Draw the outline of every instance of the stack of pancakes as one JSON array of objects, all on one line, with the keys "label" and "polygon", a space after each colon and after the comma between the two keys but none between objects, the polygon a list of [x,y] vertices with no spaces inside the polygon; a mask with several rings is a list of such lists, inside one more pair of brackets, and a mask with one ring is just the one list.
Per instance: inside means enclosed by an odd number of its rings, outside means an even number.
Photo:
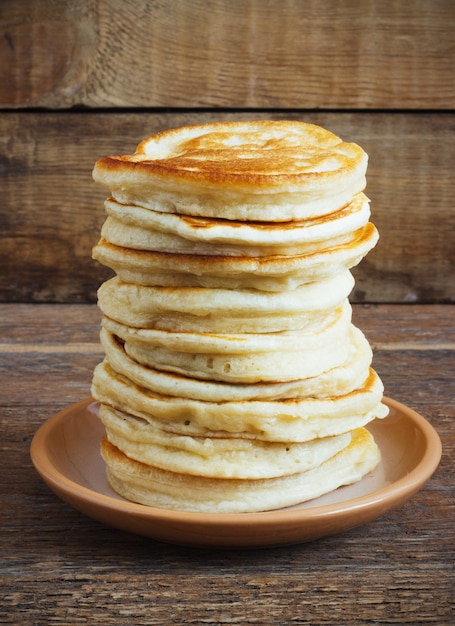
[{"label": "stack of pancakes", "polygon": [[92,256],[115,271],[115,276],[99,287],[99,305],[103,314],[101,337],[106,359],[95,368],[92,387],[107,434],[100,445],[111,487],[128,500],[171,509],[222,513],[264,511],[293,505],[359,480],[379,463],[380,453],[365,425],[386,415],[381,380],[371,367],[372,351],[362,332],[352,324],[349,296],[355,282],[350,271],[377,242],[378,234],[370,219],[369,201],[364,194],[367,156],[358,145],[346,143],[321,127],[298,122],[264,121],[208,124],[169,130],[142,141],[133,155],[103,157],[95,164],[94,179],[108,188],[111,195],[105,202],[107,218]]}]

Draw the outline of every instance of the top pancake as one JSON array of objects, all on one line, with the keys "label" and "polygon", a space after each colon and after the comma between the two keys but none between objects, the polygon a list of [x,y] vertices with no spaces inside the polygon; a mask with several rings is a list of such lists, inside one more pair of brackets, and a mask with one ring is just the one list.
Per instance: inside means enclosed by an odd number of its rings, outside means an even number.
[{"label": "top pancake", "polygon": [[364,189],[368,156],[358,145],[344,142],[334,134],[316,125],[292,121],[241,122],[222,122],[184,127],[163,132],[142,141],[134,154],[103,157],[96,163],[93,174],[95,180],[108,188],[115,199],[122,204],[130,204],[168,213],[239,220],[281,221],[315,218],[340,210]]}]

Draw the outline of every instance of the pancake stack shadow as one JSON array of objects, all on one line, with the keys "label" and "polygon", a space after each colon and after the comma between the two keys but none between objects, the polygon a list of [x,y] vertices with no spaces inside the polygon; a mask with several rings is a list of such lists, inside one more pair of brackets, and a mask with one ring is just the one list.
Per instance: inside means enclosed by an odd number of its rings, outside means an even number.
[{"label": "pancake stack shadow", "polygon": [[210,124],[170,130],[144,140],[133,155],[104,157],[95,164],[94,179],[110,190],[105,205],[107,217],[92,256],[116,273],[98,289],[98,304],[103,314],[101,338],[106,358],[94,370],[92,394],[100,403],[100,416],[107,432],[100,446],[111,487],[123,497],[146,505],[190,511],[232,513],[263,511],[292,506],[359,480],[379,464],[380,452],[365,425],[386,415],[381,380],[372,368],[372,351],[362,332],[352,324],[349,297],[355,282],[350,271],[378,241],[378,234],[370,219],[369,201],[364,194],[367,156],[359,146],[347,143],[320,127],[302,123],[266,121]]}]

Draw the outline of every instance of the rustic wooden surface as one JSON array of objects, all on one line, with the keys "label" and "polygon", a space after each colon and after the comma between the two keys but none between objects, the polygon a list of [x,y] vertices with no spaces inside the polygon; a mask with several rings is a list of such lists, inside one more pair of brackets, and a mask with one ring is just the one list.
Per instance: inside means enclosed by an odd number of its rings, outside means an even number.
[{"label": "rustic wooden surface", "polygon": [[373,218],[381,233],[381,242],[356,271],[356,289],[351,299],[358,302],[455,303],[455,185],[451,167],[454,160],[455,49],[453,43],[455,4],[452,0],[421,0],[404,4],[397,0],[305,0],[173,0],[165,1],[103,0],[42,0],[3,0],[0,4],[0,230],[0,302],[94,303],[97,286],[109,272],[89,259],[104,217],[102,203],[106,192],[94,186],[90,173],[97,158],[107,154],[132,151],[140,140],[157,131],[186,124],[225,119],[280,118],[305,120],[323,125],[349,141],[360,143],[370,155],[368,193],[372,200]]},{"label": "rustic wooden surface", "polygon": [[386,394],[418,410],[434,425],[443,441],[443,456],[440,466],[422,490],[401,507],[363,527],[310,543],[283,548],[247,551],[199,550],[164,544],[111,529],[80,514],[59,500],[43,483],[32,467],[29,455],[30,442],[39,425],[57,411],[88,396],[92,370],[102,356],[98,341],[99,311],[91,305],[46,305],[0,304],[1,471],[0,492],[0,623],[27,626],[46,624],[189,624],[397,624],[449,626],[455,622],[453,593],[455,532],[453,499],[455,439],[455,377],[455,335],[453,306],[355,305],[354,319],[367,335],[375,349],[375,366],[385,383]]},{"label": "rustic wooden surface", "polygon": [[363,0],[282,0],[170,0],[157,2],[128,0],[67,0],[59,2],[27,0],[3,0],[0,6],[0,27],[4,34],[0,41],[0,55],[4,60],[0,76],[0,106],[68,108],[75,105],[92,107],[189,107],[378,109],[451,109],[455,102],[453,29],[455,6],[452,0],[421,0],[414,2]]},{"label": "rustic wooden surface", "polygon": [[[442,626],[454,624],[454,534],[453,522],[455,355],[454,307],[455,297],[455,191],[452,164],[454,160],[455,49],[453,42],[455,3],[451,0],[382,0],[231,0],[61,0],[1,0],[0,5],[0,469],[0,623],[26,626],[88,624],[321,624],[432,624]],[[319,124],[364,147],[370,156],[368,191],[381,240],[356,271],[355,301],[354,318],[375,348],[375,366],[385,383],[386,394],[421,412],[438,430],[444,447],[441,464],[426,486],[402,507],[363,527],[312,543],[277,549],[247,551],[191,550],[126,534],[84,517],[54,496],[34,471],[28,449],[38,426],[58,411],[88,396],[93,369],[102,356],[98,340],[100,314],[94,305],[97,287],[109,273],[89,259],[102,222],[104,192],[91,182],[94,160],[106,154],[132,151],[141,138],[165,128],[220,119],[299,118]]]},{"label": "rustic wooden surface", "polygon": [[371,199],[372,217],[381,234],[380,242],[356,270],[356,288],[352,301],[369,302],[455,302],[455,183],[452,170],[455,154],[453,138],[455,115],[450,113],[389,114],[383,113],[241,113],[112,113],[106,114],[65,112],[11,113],[0,114],[0,144],[3,152],[2,201],[0,206],[2,237],[0,252],[0,301],[33,302],[95,302],[96,287],[109,275],[107,270],[91,260],[91,249],[98,239],[104,216],[103,202],[108,193],[92,181],[91,174],[95,161],[102,155],[132,152],[143,137],[166,128],[218,119],[287,118],[304,120],[319,124],[363,146],[370,156],[367,191]]}]

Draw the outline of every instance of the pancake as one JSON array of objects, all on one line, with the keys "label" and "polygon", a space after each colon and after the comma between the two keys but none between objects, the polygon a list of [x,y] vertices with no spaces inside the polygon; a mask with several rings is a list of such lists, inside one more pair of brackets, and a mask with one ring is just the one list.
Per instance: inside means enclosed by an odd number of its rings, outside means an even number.
[{"label": "pancake", "polygon": [[126,376],[115,371],[106,360],[95,367],[92,384],[92,394],[95,399],[104,404],[151,421],[157,420],[168,423],[168,429],[183,434],[210,436],[206,433],[229,433],[233,436],[251,437],[266,441],[302,442],[321,437],[333,436],[366,424],[376,417],[385,417],[388,409],[382,404],[383,384],[373,369],[362,387],[344,395],[319,399],[309,398],[299,398],[280,400],[261,400],[217,402],[193,400],[189,398],[159,394],[145,387],[136,384]]},{"label": "pancake", "polygon": [[[345,334],[351,321],[352,309],[349,302],[346,298],[340,306],[331,310],[325,315],[321,315],[310,325],[303,329],[269,333],[224,333],[176,332],[152,328],[148,329],[131,327],[104,316],[101,322],[102,328],[111,334],[115,335],[125,343],[129,345],[135,345],[145,350],[151,350],[155,348],[165,348],[171,351],[195,354],[224,355],[281,352],[300,352],[306,348],[316,347],[335,340],[337,334]],[[324,342],[323,338],[329,330],[334,332]]]},{"label": "pancake", "polygon": [[193,254],[231,256],[254,256],[295,255],[311,252],[334,246],[347,240],[348,236],[366,225],[370,217],[369,199],[361,192],[346,206],[332,214],[311,220],[273,223],[231,221],[219,218],[205,218],[158,212],[140,207],[121,205],[111,198],[106,200],[105,207],[108,216],[102,228],[101,235],[108,242],[115,245],[140,250],[147,250]]},{"label": "pancake", "polygon": [[[354,326],[350,327],[350,345],[342,364],[319,375],[306,378],[275,383],[233,384],[208,380],[200,380],[171,373],[167,371],[161,371],[142,365],[128,356],[125,351],[123,341],[124,337],[135,337],[137,333],[147,341],[148,333],[153,331],[130,329],[105,318],[102,323],[107,332],[101,332],[101,338],[107,361],[116,372],[130,378],[133,383],[145,387],[158,394],[184,397],[197,400],[219,402],[267,399],[272,400],[288,399],[300,397],[320,398],[342,395],[361,387],[368,377],[372,358],[371,347],[362,332]],[[204,335],[190,335],[195,339]]]},{"label": "pancake", "polygon": [[[349,350],[351,318],[351,308],[346,300],[345,306],[339,308],[333,316],[329,316],[321,327],[307,332],[274,333],[275,347],[272,351],[268,349],[270,335],[255,335],[256,340],[248,343],[256,344],[258,349],[247,349],[244,345],[238,353],[236,349],[242,338],[233,335],[231,352],[220,354],[217,349],[218,342],[213,337],[212,352],[198,353],[196,347],[187,349],[183,346],[149,346],[127,341],[124,346],[126,354],[139,363],[160,370],[173,372],[197,379],[235,383],[278,382],[316,376],[343,363]],[[265,339],[262,346],[260,339]]]},{"label": "pancake", "polygon": [[354,285],[354,280],[349,270],[330,278],[300,286],[291,291],[272,293],[248,290],[215,289],[191,287],[166,287],[146,286],[124,282],[117,276],[103,283],[98,291],[98,304],[104,315],[128,326],[139,328],[152,328],[177,332],[220,333],[252,333],[277,332],[285,330],[304,329],[343,304]]},{"label": "pancake", "polygon": [[361,260],[377,243],[378,233],[373,224],[369,223],[366,226],[356,231],[343,243],[323,250],[296,256],[248,257],[240,257],[203,255],[137,250],[116,246],[103,239],[93,248],[93,258],[113,269],[122,280],[146,286],[180,286],[184,287],[199,286],[224,289],[246,289],[251,288],[266,291],[288,291],[302,284],[313,282],[334,276],[357,265]]},{"label": "pancake", "polygon": [[[116,218],[108,217],[103,225],[101,232],[102,239],[117,246],[139,250],[180,254],[195,255],[213,259],[221,257],[255,257],[266,258],[278,256],[285,257],[301,255],[322,251],[328,248],[332,248],[352,241],[352,229],[346,232],[328,239],[321,239],[309,240],[292,245],[258,246],[246,243],[242,246],[225,245],[201,242],[189,242],[171,234],[154,231],[147,231],[142,228],[125,224]],[[279,232],[275,233],[277,240],[279,237]]]},{"label": "pancake", "polygon": [[166,470],[199,476],[218,478],[244,478],[249,479],[277,477],[311,469],[319,465],[348,445],[351,439],[350,432],[336,436],[316,439],[305,443],[273,442],[249,438],[223,437],[199,437],[174,433],[161,427],[158,422],[150,422],[142,418],[101,405],[100,416],[105,427],[108,440],[131,459]]},{"label": "pancake", "polygon": [[170,509],[211,513],[241,513],[271,510],[291,506],[318,497],[335,489],[358,481],[375,467],[380,462],[380,452],[371,435],[367,430],[362,428],[353,432],[350,444],[320,465],[310,470],[276,478],[250,480],[233,478],[229,479],[194,476],[165,470],[130,459],[104,437],[101,446],[102,456],[106,463],[108,480],[114,490],[126,499],[146,505]]},{"label": "pancake", "polygon": [[139,206],[162,212],[246,221],[279,222],[319,217],[341,209],[365,188],[368,157],[358,145],[344,142],[334,134],[318,126],[295,121],[245,121],[198,125],[169,130],[146,139],[139,144],[134,154],[103,157],[97,161],[93,173],[95,181],[107,187],[114,198],[122,204]]}]

